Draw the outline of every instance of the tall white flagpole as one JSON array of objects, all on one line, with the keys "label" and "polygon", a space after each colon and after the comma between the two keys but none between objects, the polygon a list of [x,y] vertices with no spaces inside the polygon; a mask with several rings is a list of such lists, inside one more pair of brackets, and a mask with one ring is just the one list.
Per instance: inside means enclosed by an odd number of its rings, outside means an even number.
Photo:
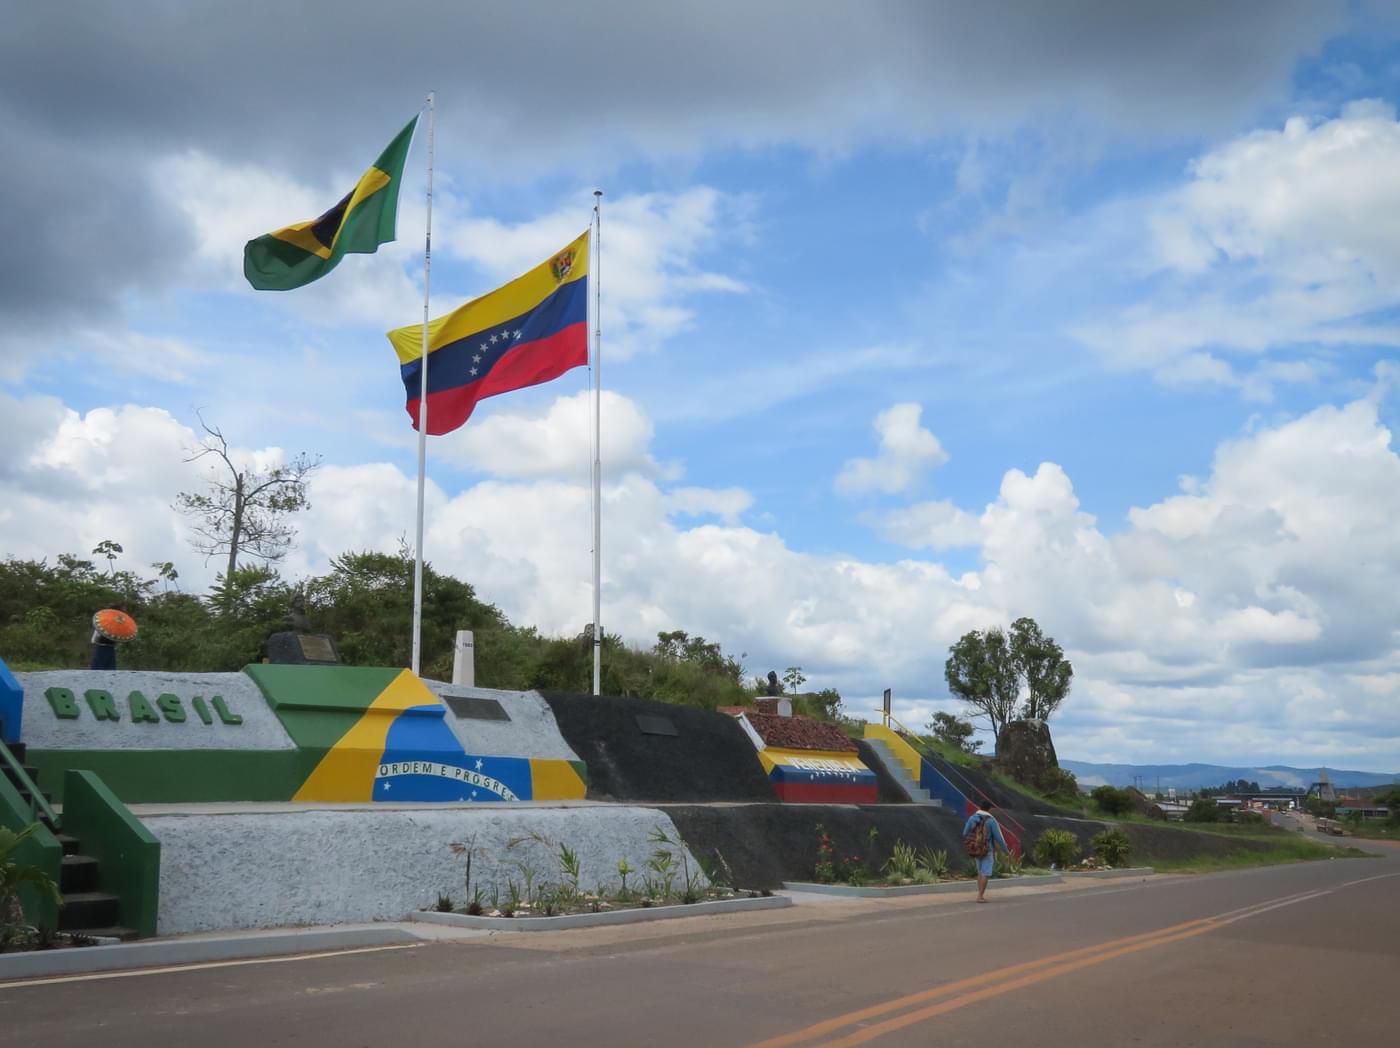
[{"label": "tall white flagpole", "polygon": [[420,401],[418,413],[418,451],[416,537],[414,579],[411,668],[415,675],[420,675],[423,584],[423,553],[426,445],[428,408],[429,319],[433,164],[435,121],[434,91],[427,94],[428,124],[427,149],[427,182],[424,275],[424,304],[420,367]]},{"label": "tall white flagpole", "polygon": [[591,275],[594,293],[594,327],[593,336],[594,396],[593,528],[593,669],[592,694],[601,694],[601,664],[602,638],[600,622],[601,598],[601,306],[600,279],[601,239],[601,209],[602,191],[595,191],[595,201]]}]

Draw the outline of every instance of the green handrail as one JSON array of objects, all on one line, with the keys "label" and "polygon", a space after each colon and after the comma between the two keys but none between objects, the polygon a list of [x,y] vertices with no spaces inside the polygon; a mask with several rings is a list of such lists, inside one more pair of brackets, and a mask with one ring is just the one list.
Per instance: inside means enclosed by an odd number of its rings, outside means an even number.
[{"label": "green handrail", "polygon": [[19,784],[28,791],[30,812],[35,818],[42,816],[55,830],[61,825],[57,814],[36,785],[10,751],[6,744],[0,739],[0,757],[15,775]]}]

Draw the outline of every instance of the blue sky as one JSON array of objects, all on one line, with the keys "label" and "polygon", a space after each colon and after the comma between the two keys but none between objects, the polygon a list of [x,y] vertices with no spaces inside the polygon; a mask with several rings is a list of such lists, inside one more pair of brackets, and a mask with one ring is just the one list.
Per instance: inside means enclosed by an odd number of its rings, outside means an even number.
[{"label": "blue sky", "polygon": [[[604,195],[605,624],[638,644],[671,627],[717,639],[756,673],[795,664],[860,710],[891,685],[909,721],[954,708],[940,679],[948,645],[963,632],[1033,614],[1075,660],[1076,687],[1056,721],[1061,753],[1088,760],[1318,763],[1400,770],[1400,549],[1389,523],[1400,510],[1394,431],[1400,226],[1400,23],[1391,4],[1188,4],[1162,8],[1011,4],[979,12],[938,4],[653,7],[615,2],[583,12],[542,5],[408,5],[390,21],[377,8],[343,5],[335,27],[278,6],[92,9],[77,32],[36,8],[0,44],[0,125],[33,148],[1,178],[0,230],[23,249],[0,275],[0,404],[16,422],[0,472],[2,553],[37,557],[122,540],[135,564],[173,558],[194,587],[212,579],[168,501],[200,478],[182,459],[200,408],[250,457],[324,456],[289,575],[319,570],[344,548],[391,547],[412,528],[413,439],[385,329],[415,321],[421,309],[423,136],[409,161],[397,242],[294,294],[253,293],[239,277],[242,242],[335,202],[432,88],[439,97],[433,282],[435,315],[541,261],[587,225],[594,187]],[[589,617],[586,373],[484,403],[464,431],[432,442],[429,555],[522,623],[571,634]],[[332,67],[309,65],[295,42],[316,29]]]}]

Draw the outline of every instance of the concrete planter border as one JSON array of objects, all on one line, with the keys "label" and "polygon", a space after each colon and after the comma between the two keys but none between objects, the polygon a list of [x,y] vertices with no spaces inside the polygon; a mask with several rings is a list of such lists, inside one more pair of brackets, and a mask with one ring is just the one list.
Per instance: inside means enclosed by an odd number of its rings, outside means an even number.
[{"label": "concrete planter border", "polygon": [[614,925],[725,913],[784,908],[793,905],[793,900],[783,896],[760,897],[715,900],[696,903],[573,914],[548,917],[492,917],[430,911],[417,911],[409,917],[413,921],[482,930],[513,932],[540,932],[609,925]]},{"label": "concrete planter border", "polygon": [[392,927],[303,929],[250,935],[208,936],[0,954],[0,982],[54,976],[256,958],[359,948],[419,944],[422,940],[406,929]]},{"label": "concrete planter border", "polygon": [[1082,878],[1105,879],[1138,876],[1151,876],[1155,871],[1150,867],[1132,867],[1128,868],[1114,868],[1099,870],[1077,871],[1079,872],[1067,871],[1065,877],[1072,880]]},{"label": "concrete planter border", "polygon": [[[911,895],[936,894],[964,891],[975,891],[977,882],[973,879],[922,885],[905,885],[885,887],[857,887],[846,885],[823,884],[812,882],[784,882],[783,887],[787,891],[819,894],[874,898],[885,898]],[[1059,874],[1029,875],[995,879],[990,883],[994,887],[1043,884],[1047,885],[1061,882],[1064,878]]]}]

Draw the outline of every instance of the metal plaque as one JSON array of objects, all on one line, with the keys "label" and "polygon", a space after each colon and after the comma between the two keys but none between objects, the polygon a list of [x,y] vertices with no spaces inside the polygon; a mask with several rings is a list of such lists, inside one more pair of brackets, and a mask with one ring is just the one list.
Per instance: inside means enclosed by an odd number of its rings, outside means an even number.
[{"label": "metal plaque", "polygon": [[443,695],[442,699],[455,716],[459,718],[493,721],[510,721],[509,716],[497,699],[447,695]]},{"label": "metal plaque", "polygon": [[309,662],[338,663],[339,659],[331,642],[328,637],[322,635],[306,634],[298,634],[297,639],[302,656]]},{"label": "metal plaque", "polygon": [[678,736],[678,731],[670,719],[660,716],[640,714],[635,716],[637,725],[642,733],[651,735]]}]

